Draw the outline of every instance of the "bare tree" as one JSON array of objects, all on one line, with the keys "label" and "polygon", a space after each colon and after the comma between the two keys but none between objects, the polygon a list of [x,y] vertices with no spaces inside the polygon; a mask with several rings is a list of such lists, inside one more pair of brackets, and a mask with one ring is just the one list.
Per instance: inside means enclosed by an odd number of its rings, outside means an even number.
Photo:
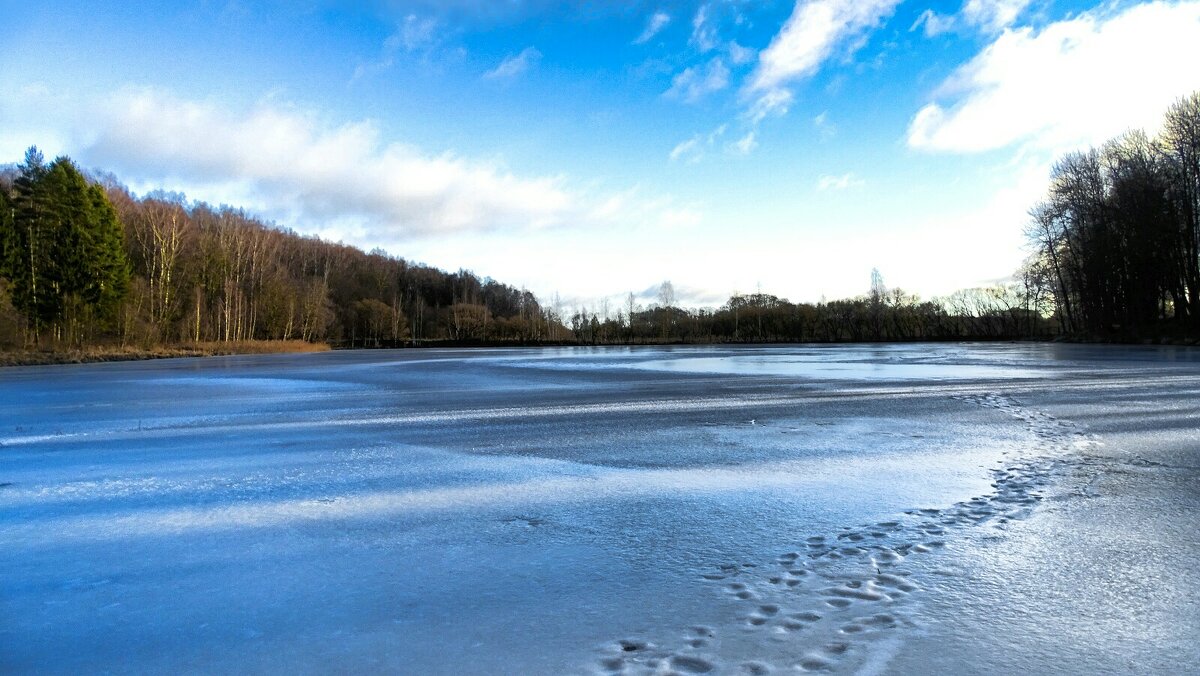
[{"label": "bare tree", "polygon": [[636,308],[636,299],[633,292],[628,292],[626,299],[626,315],[628,320],[629,338],[631,342],[634,338],[634,320]]},{"label": "bare tree", "polygon": [[673,284],[668,280],[664,280],[659,287],[658,298],[661,306],[665,308],[672,307],[675,303],[675,290]]},{"label": "bare tree", "polygon": [[664,342],[670,339],[670,331],[672,320],[672,313],[675,300],[675,292],[674,287],[669,280],[664,280],[660,286],[658,293],[658,298],[660,303],[661,325],[661,329],[662,333],[661,338]]},{"label": "bare tree", "polygon": [[1180,210],[1182,252],[1184,261],[1187,289],[1185,311],[1200,317],[1200,90],[1178,101],[1168,110],[1163,126],[1161,145],[1170,161],[1174,174],[1172,184],[1175,201]]},{"label": "bare tree", "polygon": [[874,339],[881,340],[885,337],[883,324],[884,308],[887,298],[887,290],[880,272],[876,267],[871,270],[871,284],[869,294],[869,299],[871,322],[871,327]]}]

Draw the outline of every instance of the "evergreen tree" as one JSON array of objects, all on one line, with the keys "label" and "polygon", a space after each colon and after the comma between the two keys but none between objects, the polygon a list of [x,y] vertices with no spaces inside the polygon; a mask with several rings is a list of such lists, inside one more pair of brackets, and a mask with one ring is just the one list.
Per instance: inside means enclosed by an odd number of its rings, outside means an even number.
[{"label": "evergreen tree", "polygon": [[12,201],[7,191],[0,185],[0,278],[10,279],[9,259],[8,250],[14,236],[13,229],[13,206]]},{"label": "evergreen tree", "polygon": [[18,175],[14,183],[11,238],[6,246],[7,270],[11,282],[12,304],[28,321],[36,343],[42,327],[61,313],[47,285],[53,274],[53,265],[50,224],[51,210],[43,184],[48,171],[42,153],[34,146],[26,151],[25,160],[18,168]]},{"label": "evergreen tree", "polygon": [[48,276],[48,286],[56,297],[57,314],[50,321],[60,320],[69,306],[74,310],[80,303],[83,290],[87,284],[89,275],[88,251],[90,206],[87,181],[67,158],[59,157],[49,165],[47,173],[39,187],[45,195],[48,208],[49,240],[54,267]]},{"label": "evergreen tree", "polygon": [[101,319],[107,320],[114,317],[121,301],[129,290],[130,267],[125,256],[123,228],[114,208],[101,186],[94,184],[88,187],[88,197],[90,209],[90,225],[86,260],[89,268],[84,289],[85,300],[94,308]]},{"label": "evergreen tree", "polygon": [[36,342],[43,328],[51,326],[61,329],[63,320],[68,319],[82,329],[92,318],[107,319],[113,317],[128,288],[129,269],[124,252],[122,226],[103,189],[99,185],[90,184],[69,159],[62,156],[47,166],[35,147],[29,149],[14,185],[15,194],[10,212],[12,225],[6,228],[5,274],[12,282],[13,305],[28,321]]}]

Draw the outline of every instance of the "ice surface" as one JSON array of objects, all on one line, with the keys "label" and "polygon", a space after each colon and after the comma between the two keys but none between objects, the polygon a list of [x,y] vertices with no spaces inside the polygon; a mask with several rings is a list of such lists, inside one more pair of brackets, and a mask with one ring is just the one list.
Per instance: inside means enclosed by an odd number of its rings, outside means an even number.
[{"label": "ice surface", "polygon": [[4,369],[0,379],[0,671],[542,673],[1039,672],[1185,672],[1200,661],[1197,580],[1200,458],[1200,354],[1190,349],[970,344],[824,347],[373,351]]}]

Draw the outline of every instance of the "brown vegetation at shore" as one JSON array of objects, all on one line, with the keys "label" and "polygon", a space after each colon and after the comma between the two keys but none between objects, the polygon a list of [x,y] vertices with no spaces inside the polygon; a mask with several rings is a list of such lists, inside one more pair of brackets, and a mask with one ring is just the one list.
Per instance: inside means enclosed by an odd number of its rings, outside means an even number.
[{"label": "brown vegetation at shore", "polygon": [[331,347],[326,343],[315,343],[299,340],[248,340],[225,342],[221,341],[190,343],[145,348],[132,346],[93,346],[80,350],[50,351],[30,350],[0,351],[0,366],[11,366],[83,363],[189,357],[198,357],[245,354],[305,353],[328,351]]}]

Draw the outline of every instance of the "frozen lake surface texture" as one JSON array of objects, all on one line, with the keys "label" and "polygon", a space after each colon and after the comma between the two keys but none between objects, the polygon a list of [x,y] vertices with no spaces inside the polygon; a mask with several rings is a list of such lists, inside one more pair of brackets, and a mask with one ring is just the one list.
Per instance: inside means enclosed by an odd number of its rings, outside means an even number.
[{"label": "frozen lake surface texture", "polygon": [[1200,352],[1191,349],[1027,344],[712,348],[368,351],[5,369],[0,372],[0,672],[548,674],[639,673],[1197,673],[1200,667]]}]

